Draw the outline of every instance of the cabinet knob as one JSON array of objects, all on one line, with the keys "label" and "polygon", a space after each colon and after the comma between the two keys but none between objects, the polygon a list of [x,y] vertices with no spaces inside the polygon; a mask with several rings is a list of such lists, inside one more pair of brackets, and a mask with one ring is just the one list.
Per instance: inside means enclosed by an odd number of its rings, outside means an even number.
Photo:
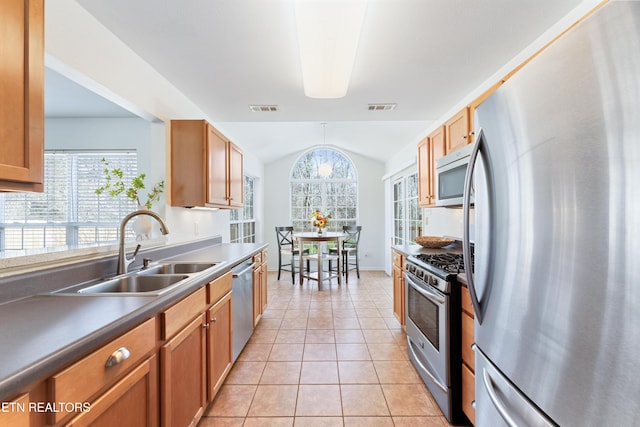
[{"label": "cabinet knob", "polygon": [[217,318],[218,317],[214,318],[213,317],[212,322],[216,323],[217,322]]},{"label": "cabinet knob", "polygon": [[206,323],[201,326],[205,329],[209,329],[210,325],[207,323]]},{"label": "cabinet knob", "polygon": [[126,347],[121,347],[112,353],[106,362],[104,367],[111,367],[117,365],[130,357],[131,353]]}]

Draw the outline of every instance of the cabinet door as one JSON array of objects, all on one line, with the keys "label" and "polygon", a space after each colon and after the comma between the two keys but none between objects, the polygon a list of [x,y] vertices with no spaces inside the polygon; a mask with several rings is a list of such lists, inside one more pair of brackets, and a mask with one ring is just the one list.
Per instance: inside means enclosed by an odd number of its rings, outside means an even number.
[{"label": "cabinet door", "polygon": [[473,372],[464,364],[462,364],[462,407],[463,411],[470,421],[475,425],[475,410],[473,406],[473,403],[475,399],[475,376]]},{"label": "cabinet door", "polygon": [[267,282],[268,284],[268,266],[266,262],[262,264],[261,269],[261,315],[266,310],[268,297]]},{"label": "cabinet door", "polygon": [[163,427],[180,426],[189,426],[202,416],[206,402],[206,350],[205,317],[203,313],[191,322],[173,338],[161,347],[161,423]]},{"label": "cabinet door", "polygon": [[152,427],[158,425],[158,406],[157,361],[156,357],[152,356],[136,368],[97,399],[91,403],[90,410],[81,413],[69,422],[66,426],[83,427],[81,426],[104,427],[116,426],[121,427]]},{"label": "cabinet door", "polygon": [[209,309],[207,317],[209,326],[208,331],[208,400],[211,401],[215,396],[231,368],[232,364],[232,337],[231,333],[232,323],[232,293],[230,292]]},{"label": "cabinet door", "polygon": [[401,325],[405,326],[405,305],[404,298],[405,300],[404,282],[403,269],[396,266],[393,266],[393,292],[394,296],[393,307],[394,315]]},{"label": "cabinet door", "polygon": [[429,137],[425,137],[418,145],[418,153],[417,157],[418,163],[418,203],[420,207],[429,206],[432,202],[432,186],[431,182],[432,170],[432,161]]},{"label": "cabinet door", "polygon": [[465,108],[445,123],[446,133],[446,153],[449,153],[470,143],[471,139],[469,136],[469,108]]},{"label": "cabinet door", "polygon": [[11,64],[0,71],[0,154],[0,190],[43,191],[44,164],[44,0],[3,0],[0,4],[0,28],[2,32],[0,39],[0,50],[3,64]]},{"label": "cabinet door", "polygon": [[227,178],[228,163],[227,156],[227,147],[228,141],[213,128],[212,126],[208,125],[207,148],[207,204],[214,205],[229,205],[228,197]]},{"label": "cabinet door", "polygon": [[433,206],[436,202],[435,181],[435,164],[436,160],[445,154],[445,127],[441,126],[419,143],[418,148],[419,198],[418,202],[421,207]]},{"label": "cabinet door", "polygon": [[262,268],[258,267],[254,268],[252,277],[253,283],[253,319],[254,327],[257,325],[260,319],[262,311],[261,308],[262,307],[261,298],[262,293],[261,290],[261,269]]},{"label": "cabinet door", "polygon": [[229,184],[228,195],[229,199],[228,202],[231,207],[243,207],[244,203],[244,184],[243,161],[243,152],[236,146],[232,143],[228,141],[228,178]]}]

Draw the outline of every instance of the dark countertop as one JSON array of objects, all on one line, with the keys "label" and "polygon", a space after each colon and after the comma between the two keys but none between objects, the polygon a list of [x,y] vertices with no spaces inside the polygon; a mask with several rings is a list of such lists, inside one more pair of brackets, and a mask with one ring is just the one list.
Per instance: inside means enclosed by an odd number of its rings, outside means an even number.
[{"label": "dark countertop", "polygon": [[157,296],[122,296],[59,294],[37,294],[0,305],[0,399],[6,399],[28,390],[31,385],[46,378],[86,355],[135,326],[152,317],[215,278],[223,274],[242,261],[266,248],[266,243],[240,243],[236,244],[221,244],[179,254],[162,260],[224,263],[200,275],[196,275],[185,284],[166,294]]}]

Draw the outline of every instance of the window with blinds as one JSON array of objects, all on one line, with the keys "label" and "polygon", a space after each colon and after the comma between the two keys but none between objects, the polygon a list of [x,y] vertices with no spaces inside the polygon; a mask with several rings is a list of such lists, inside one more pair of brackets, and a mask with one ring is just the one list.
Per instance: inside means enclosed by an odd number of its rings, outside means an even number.
[{"label": "window with blinds", "polygon": [[101,162],[102,157],[106,159],[112,167],[119,167],[124,171],[124,180],[129,181],[137,175],[137,154],[133,152],[82,152],[60,151],[45,153],[45,188],[43,193],[8,193],[0,194],[0,251],[5,251],[46,248],[61,246],[72,246],[117,240],[119,222],[124,216],[137,208],[136,204],[123,195],[115,197],[105,194],[98,196],[94,190],[104,184],[104,166]]},{"label": "window with blinds", "polygon": [[254,199],[255,178],[248,176],[244,176],[244,205],[242,209],[235,209],[230,212],[230,243],[251,243],[255,242],[256,225]]}]

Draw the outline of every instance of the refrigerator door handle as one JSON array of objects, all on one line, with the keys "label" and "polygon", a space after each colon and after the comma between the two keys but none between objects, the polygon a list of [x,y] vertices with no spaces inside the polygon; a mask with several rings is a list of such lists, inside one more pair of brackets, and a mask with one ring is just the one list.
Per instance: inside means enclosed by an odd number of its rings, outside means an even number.
[{"label": "refrigerator door handle", "polygon": [[[484,133],[481,128],[478,133],[475,146],[471,154],[468,167],[466,172],[463,199],[463,254],[464,268],[467,275],[468,289],[470,294],[470,298],[475,312],[475,317],[480,325],[482,323],[484,315],[476,290],[475,283],[475,279],[471,263],[470,236],[470,209],[471,189],[476,162],[479,154],[482,149],[486,152],[486,143]],[[484,181],[489,185],[489,180]]]},{"label": "refrigerator door handle", "polygon": [[500,415],[509,427],[518,427],[518,425],[509,414],[503,403],[499,398],[496,393],[492,380],[489,373],[486,369],[483,369],[483,382],[490,399],[494,405]]}]

